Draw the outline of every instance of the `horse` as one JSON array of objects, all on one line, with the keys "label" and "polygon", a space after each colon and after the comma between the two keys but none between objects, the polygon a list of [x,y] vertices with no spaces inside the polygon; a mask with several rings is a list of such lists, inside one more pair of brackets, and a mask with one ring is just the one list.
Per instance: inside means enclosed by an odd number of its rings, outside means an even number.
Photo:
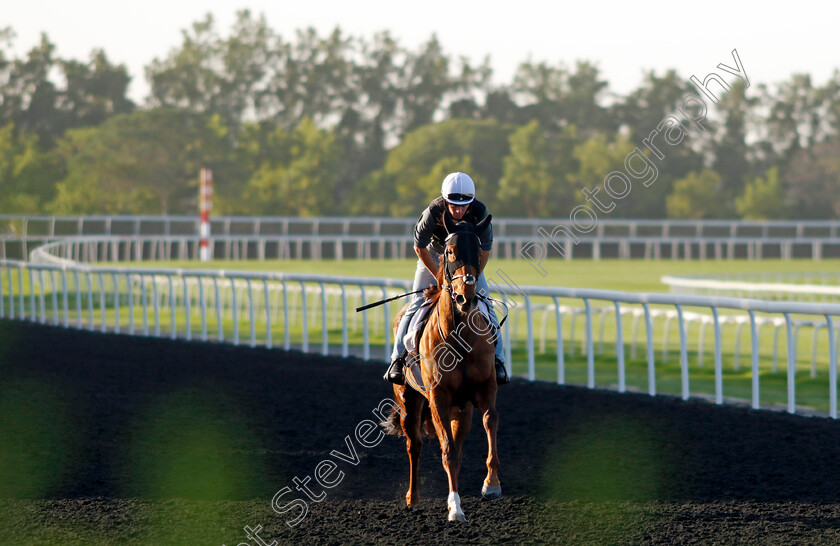
[{"label": "horse", "polygon": [[[496,442],[499,418],[496,408],[497,387],[494,364],[494,342],[496,333],[491,323],[479,310],[475,284],[479,273],[479,236],[489,227],[491,219],[489,215],[476,225],[465,222],[456,224],[449,214],[444,213],[444,222],[448,235],[436,277],[438,286],[427,289],[424,294],[432,306],[426,326],[418,346],[424,388],[413,388],[410,384],[393,386],[398,407],[393,408],[388,423],[391,434],[405,437],[410,466],[409,488],[406,494],[407,508],[415,508],[419,501],[417,476],[422,445],[421,427],[425,426],[427,435],[436,434],[442,450],[442,463],[448,477],[449,493],[447,500],[449,521],[466,521],[458,491],[458,478],[463,443],[470,430],[474,406],[480,412],[488,441],[487,472],[481,495],[488,500],[500,498],[499,461]],[[407,304],[394,319],[393,328],[395,332]]]}]

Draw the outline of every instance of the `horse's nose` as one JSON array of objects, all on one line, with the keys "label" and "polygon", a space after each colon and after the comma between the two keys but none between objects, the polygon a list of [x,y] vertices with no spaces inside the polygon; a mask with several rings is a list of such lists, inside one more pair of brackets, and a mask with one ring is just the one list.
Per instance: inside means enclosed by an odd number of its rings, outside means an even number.
[{"label": "horse's nose", "polygon": [[465,295],[461,294],[456,294],[455,299],[456,303],[460,306],[463,306],[467,301],[467,299]]}]

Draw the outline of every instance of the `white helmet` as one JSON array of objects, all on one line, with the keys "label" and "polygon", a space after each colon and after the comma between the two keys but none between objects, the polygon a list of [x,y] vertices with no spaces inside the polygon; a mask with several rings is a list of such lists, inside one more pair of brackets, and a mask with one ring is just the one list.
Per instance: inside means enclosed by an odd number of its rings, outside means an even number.
[{"label": "white helmet", "polygon": [[475,186],[474,182],[470,176],[461,172],[455,172],[446,176],[442,184],[441,193],[444,199],[449,203],[455,205],[465,205],[470,203],[474,200],[475,192]]}]

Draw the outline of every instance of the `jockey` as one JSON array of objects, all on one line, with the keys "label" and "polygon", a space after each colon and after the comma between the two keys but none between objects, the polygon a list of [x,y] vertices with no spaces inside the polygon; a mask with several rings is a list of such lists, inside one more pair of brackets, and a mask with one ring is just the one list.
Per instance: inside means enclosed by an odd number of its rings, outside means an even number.
[{"label": "jockey", "polygon": [[[446,176],[442,184],[441,196],[432,201],[422,214],[414,229],[414,249],[418,258],[413,287],[415,291],[437,284],[436,277],[438,266],[438,256],[444,252],[444,244],[447,234],[443,225],[442,216],[447,209],[455,221],[466,221],[476,224],[488,215],[486,206],[475,198],[475,183],[466,173],[456,172]],[[410,302],[398,326],[392,354],[392,362],[383,379],[399,385],[405,384],[404,368],[406,351],[403,339],[408,328],[411,318],[422,304],[424,299],[422,293],[412,294]],[[489,286],[482,272],[488,260],[492,244],[492,224],[481,237],[479,264],[480,270],[476,285],[477,293],[489,297]],[[504,353],[501,335],[498,335],[495,350],[495,360],[496,380],[498,385],[507,384],[509,380],[504,363]],[[500,327],[492,305],[488,305],[491,322],[495,328]]]}]

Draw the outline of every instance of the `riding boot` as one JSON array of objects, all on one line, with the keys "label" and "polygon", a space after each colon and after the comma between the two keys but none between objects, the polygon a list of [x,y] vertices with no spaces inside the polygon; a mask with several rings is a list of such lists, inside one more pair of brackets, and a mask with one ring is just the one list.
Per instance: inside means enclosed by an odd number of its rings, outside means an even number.
[{"label": "riding boot", "polygon": [[495,365],[496,379],[497,385],[501,385],[509,383],[510,379],[507,373],[507,371],[504,363],[497,358],[495,360]]},{"label": "riding boot", "polygon": [[386,380],[397,385],[404,385],[405,383],[404,367],[405,363],[405,359],[403,355],[393,360],[388,369],[383,377]]}]

